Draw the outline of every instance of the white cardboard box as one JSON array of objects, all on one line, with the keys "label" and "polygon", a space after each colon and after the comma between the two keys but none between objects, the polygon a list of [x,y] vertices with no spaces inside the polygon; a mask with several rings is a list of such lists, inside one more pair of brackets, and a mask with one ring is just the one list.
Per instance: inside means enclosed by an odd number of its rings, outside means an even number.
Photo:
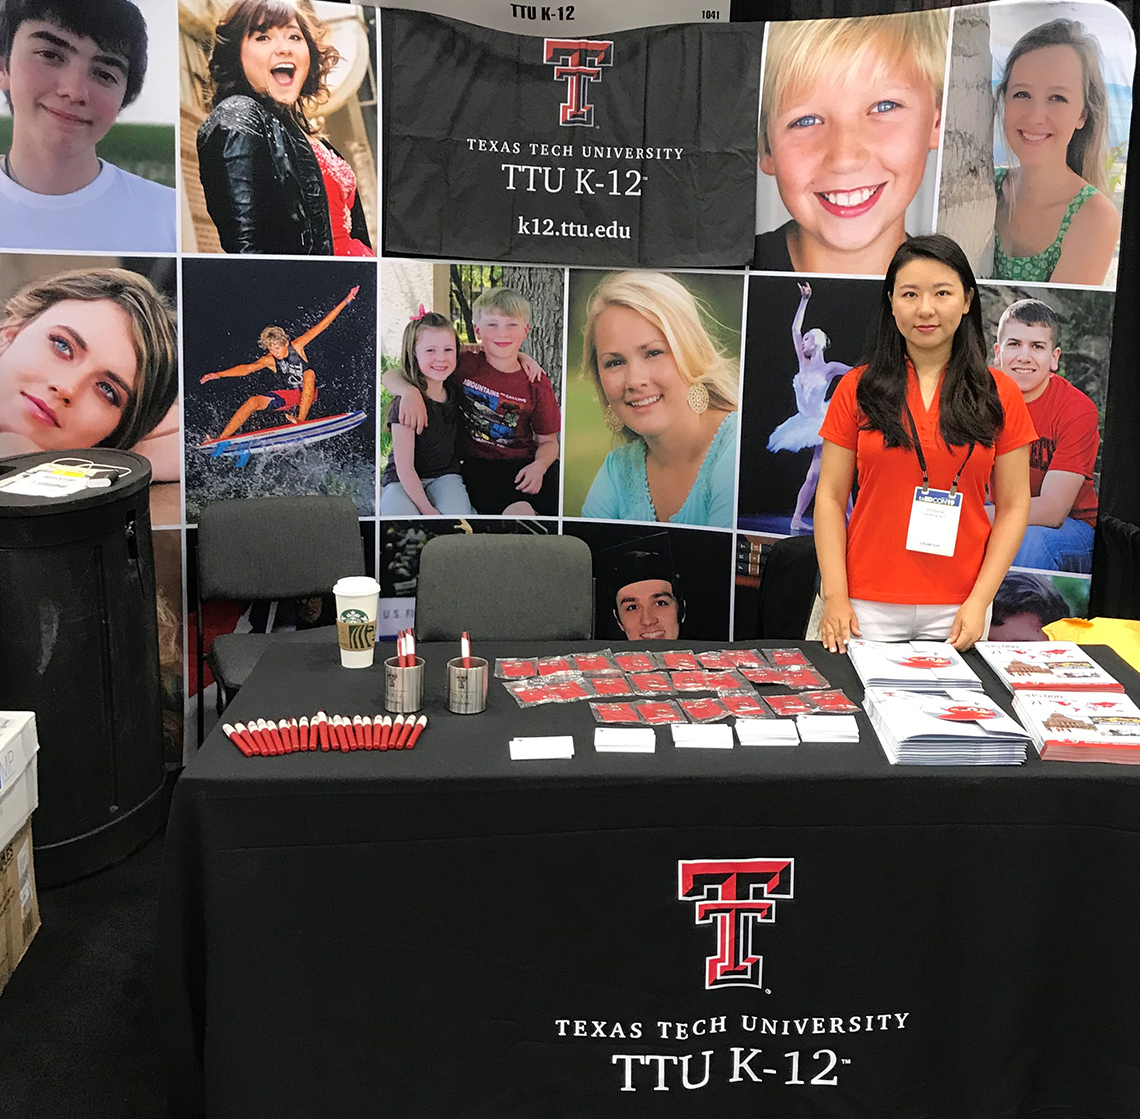
[{"label": "white cardboard box", "polygon": [[30,712],[12,712],[0,711],[0,849],[6,847],[27,820],[38,805],[38,792],[36,756],[38,745],[34,713]]}]

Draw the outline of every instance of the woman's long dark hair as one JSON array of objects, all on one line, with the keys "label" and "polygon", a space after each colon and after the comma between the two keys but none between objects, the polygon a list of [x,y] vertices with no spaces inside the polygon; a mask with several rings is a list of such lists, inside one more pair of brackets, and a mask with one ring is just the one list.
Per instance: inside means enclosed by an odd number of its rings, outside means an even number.
[{"label": "woman's long dark hair", "polygon": [[[339,54],[333,46],[322,43],[322,28],[309,9],[288,0],[235,0],[216,27],[214,47],[210,58],[211,106],[216,106],[227,97],[240,94],[256,97],[271,108],[287,116],[307,134],[316,132],[307,117],[327,96],[326,77],[339,60]],[[310,67],[297,102],[285,108],[253,90],[245,75],[240,56],[243,42],[251,34],[283,26],[296,19],[309,51]]]},{"label": "woman's long dark hair", "polygon": [[898,248],[891,261],[884,280],[879,311],[879,320],[870,359],[857,385],[857,403],[865,419],[864,429],[880,431],[887,447],[912,447],[909,425],[903,419],[906,396],[908,352],[892,312],[891,297],[899,268],[916,259],[930,259],[946,265],[956,272],[966,292],[973,293],[970,309],[963,317],[955,334],[939,397],[940,432],[947,446],[962,446],[972,442],[990,448],[1004,423],[1004,414],[994,379],[987,366],[980,305],[975,278],[966,256],[958,244],[944,235],[933,234],[911,237]]}]

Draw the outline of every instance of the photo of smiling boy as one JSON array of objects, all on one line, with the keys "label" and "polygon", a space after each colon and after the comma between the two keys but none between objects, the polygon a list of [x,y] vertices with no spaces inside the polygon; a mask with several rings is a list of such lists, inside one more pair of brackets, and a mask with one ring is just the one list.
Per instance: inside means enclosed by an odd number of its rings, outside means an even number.
[{"label": "photo of smiling boy", "polygon": [[[760,270],[882,275],[895,249],[907,238],[907,214],[927,174],[928,157],[939,145],[947,39],[947,16],[940,11],[896,15],[770,24],[765,56],[759,133],[760,171],[774,179],[782,209],[771,196],[770,184],[762,178],[758,188],[758,230],[773,223],[762,216],[786,212],[791,219],[757,237],[753,267]],[[912,234],[932,229],[932,205],[924,200],[919,214],[911,214]]]},{"label": "photo of smiling boy", "polygon": [[0,247],[129,252],[164,252],[176,249],[175,192],[169,187],[128,172],[99,157],[96,149],[115,123],[120,111],[139,96],[147,68],[148,34],[144,15],[128,0],[4,0],[0,5],[0,86],[12,115],[12,143],[0,166]]},{"label": "photo of smiling boy", "polygon": [[1061,357],[1060,322],[1052,307],[1037,299],[1022,299],[1010,305],[1000,317],[994,349],[995,365],[1015,380],[1022,392],[1038,437],[1030,448],[1030,479],[1031,495],[1028,527],[1012,566],[1032,569],[1090,573],[1097,505],[1093,479],[1099,445],[1098,410],[1088,395],[1057,374]]}]

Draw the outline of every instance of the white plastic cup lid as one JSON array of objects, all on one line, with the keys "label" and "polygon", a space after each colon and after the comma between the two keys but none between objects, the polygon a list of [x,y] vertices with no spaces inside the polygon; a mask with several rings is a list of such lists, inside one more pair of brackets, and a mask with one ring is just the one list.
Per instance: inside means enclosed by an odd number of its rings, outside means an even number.
[{"label": "white plastic cup lid", "polygon": [[361,597],[380,593],[380,585],[374,578],[364,576],[356,577],[342,577],[333,588],[333,594],[348,597]]}]

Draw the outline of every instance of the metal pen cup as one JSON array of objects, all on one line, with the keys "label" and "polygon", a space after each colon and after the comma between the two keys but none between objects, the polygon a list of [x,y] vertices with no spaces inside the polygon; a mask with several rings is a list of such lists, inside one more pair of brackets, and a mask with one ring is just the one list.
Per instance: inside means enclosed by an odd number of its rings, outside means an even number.
[{"label": "metal pen cup", "polygon": [[422,706],[424,669],[424,660],[416,656],[414,665],[400,668],[398,656],[385,659],[385,708],[388,712],[404,714],[420,711]]},{"label": "metal pen cup", "polygon": [[479,657],[469,657],[470,667],[463,667],[463,659],[459,657],[448,660],[448,710],[460,714],[470,714],[483,712],[486,707],[489,671],[487,660]]}]

